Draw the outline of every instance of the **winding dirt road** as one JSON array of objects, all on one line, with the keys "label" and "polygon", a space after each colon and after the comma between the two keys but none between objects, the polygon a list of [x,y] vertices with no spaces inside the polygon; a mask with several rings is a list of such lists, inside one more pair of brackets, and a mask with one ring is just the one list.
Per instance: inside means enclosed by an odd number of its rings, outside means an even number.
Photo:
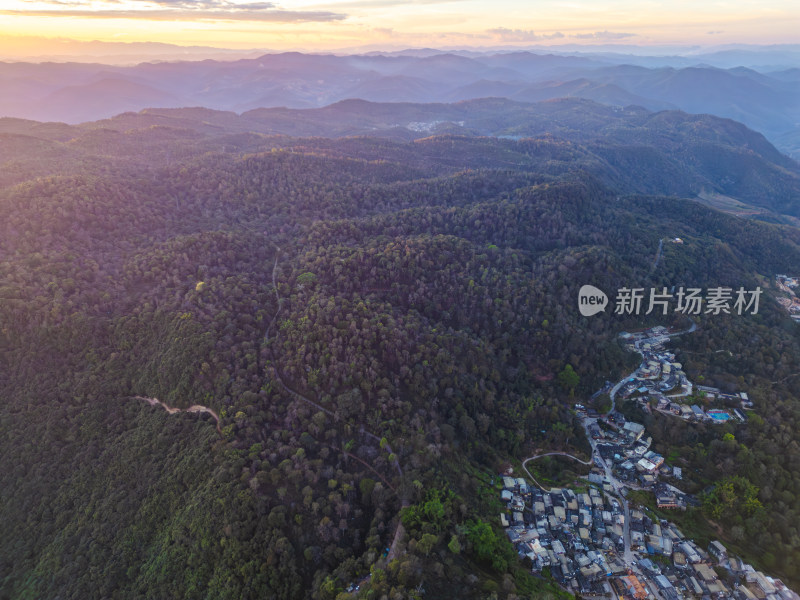
[{"label": "winding dirt road", "polygon": [[156,398],[137,396],[133,396],[129,399],[144,401],[153,406],[159,405],[167,411],[167,413],[172,414],[181,412],[196,413],[206,413],[212,416],[216,423],[216,430],[219,435],[222,436],[220,425],[220,419],[218,415],[213,409],[200,405],[193,405],[186,409],[171,407]]},{"label": "winding dirt road", "polygon": [[522,467],[534,483],[545,492],[551,491],[547,489],[536,480],[528,470],[526,465],[530,461],[549,456],[563,456],[574,460],[582,464],[590,466],[594,464],[592,460],[585,461],[565,452],[551,452],[547,453],[532,456],[522,461]]}]

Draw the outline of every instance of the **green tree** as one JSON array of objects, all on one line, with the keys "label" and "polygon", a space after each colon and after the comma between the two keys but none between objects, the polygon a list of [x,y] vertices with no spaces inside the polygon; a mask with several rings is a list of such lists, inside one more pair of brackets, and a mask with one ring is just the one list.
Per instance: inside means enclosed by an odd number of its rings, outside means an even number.
[{"label": "green tree", "polygon": [[430,553],[434,546],[438,543],[439,539],[437,535],[425,533],[417,543],[417,548],[427,557]]},{"label": "green tree", "polygon": [[571,364],[567,364],[564,368],[558,375],[558,380],[561,386],[569,391],[571,398],[574,394],[574,390],[580,384],[580,377],[574,370]]}]

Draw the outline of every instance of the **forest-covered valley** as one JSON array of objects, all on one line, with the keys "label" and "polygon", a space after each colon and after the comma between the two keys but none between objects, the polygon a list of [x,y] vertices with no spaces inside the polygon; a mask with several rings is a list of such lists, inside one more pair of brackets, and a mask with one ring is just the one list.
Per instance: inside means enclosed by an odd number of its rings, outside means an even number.
[{"label": "forest-covered valley", "polygon": [[[772,298],[774,275],[800,266],[800,169],[759,135],[731,121],[674,112],[609,116],[598,104],[554,102],[522,112],[511,140],[471,129],[431,136],[290,137],[255,129],[208,110],[164,117],[145,112],[80,126],[0,119],[0,451],[0,598],[489,598],[565,597],[552,580],[531,576],[498,527],[498,473],[539,449],[587,449],[571,405],[628,372],[636,360],[617,343],[617,333],[647,325],[684,323],[684,316],[579,315],[577,290],[586,283],[601,288],[683,286],[765,288],[758,315],[699,315],[697,332],[682,342],[680,359],[692,377],[751,395],[756,411],[747,424],[696,428],[652,418],[646,425],[663,451],[679,459],[697,493],[730,475],[741,475],[758,488],[764,510],[755,515],[727,514],[720,536],[747,546],[749,561],[797,586],[800,555],[800,329]],[[728,215],[692,200],[704,190],[728,195],[757,209],[759,220]],[[209,414],[169,413],[136,397],[157,398],[172,407],[207,406],[219,415],[219,433]],[[660,239],[676,237],[685,243],[665,245],[657,269],[652,269]],[[569,364],[579,377],[572,386],[559,376]]]}]

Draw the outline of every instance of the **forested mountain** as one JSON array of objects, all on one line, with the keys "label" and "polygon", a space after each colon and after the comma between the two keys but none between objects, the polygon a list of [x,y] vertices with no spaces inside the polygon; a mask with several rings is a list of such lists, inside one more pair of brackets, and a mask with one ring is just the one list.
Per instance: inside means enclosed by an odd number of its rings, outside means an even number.
[{"label": "forested mountain", "polygon": [[[615,341],[618,332],[662,320],[606,314],[585,318],[576,309],[577,290],[587,282],[609,291],[626,286],[765,287],[758,315],[702,315],[682,362],[709,382],[749,391],[759,416],[746,425],[675,431],[650,423],[660,442],[681,452],[698,489],[736,472],[759,488],[765,511],[722,524],[723,540],[748,541],[747,560],[796,584],[800,563],[800,446],[797,439],[800,354],[799,330],[772,298],[767,281],[800,265],[800,234],[797,228],[730,216],[688,199],[705,189],[728,194],[780,216],[799,215],[797,166],[752,132],[730,121],[673,112],[615,111],[587,103],[501,104],[510,121],[493,123],[490,101],[446,106],[359,106],[364,119],[461,114],[459,130],[431,136],[287,137],[267,128],[280,120],[318,135],[346,136],[348,103],[313,112],[270,111],[240,116],[203,110],[149,111],[82,126],[3,120],[0,220],[0,503],[0,598],[335,598],[357,584],[354,598],[555,597],[563,594],[551,581],[531,577],[497,527],[497,470],[542,448],[585,448],[583,431],[570,410],[572,403],[627,372],[636,360]],[[166,411],[141,399],[157,398],[175,409],[203,405],[219,415],[219,430],[211,415]],[[684,244],[665,244],[657,270],[652,268],[660,239],[682,237]],[[703,350],[725,346],[735,359],[708,357]],[[580,377],[573,387],[558,376],[568,364]],[[518,140],[488,137],[502,128]]]},{"label": "forested mountain", "polygon": [[423,51],[419,53],[332,55],[289,52],[231,61],[177,61],[123,66],[71,63],[0,63],[0,85],[6,92],[0,99],[0,116],[77,123],[148,108],[198,106],[240,113],[267,107],[315,108],[350,99],[384,102],[434,103],[500,97],[523,103],[566,97],[590,100],[618,107],[638,106],[650,110],[681,110],[736,119],[763,133],[784,152],[799,157],[800,84],[789,69],[768,66],[777,64],[797,66],[797,50],[774,48],[778,56],[766,53],[759,69],[739,67],[723,68],[710,65],[729,63],[732,57],[666,57],[659,59],[614,54],[564,55],[525,51],[488,53]]},{"label": "forested mountain", "polygon": [[[212,151],[250,153],[284,149],[330,153],[367,160],[388,159],[404,167],[413,165],[420,177],[469,168],[489,167],[555,173],[589,171],[619,192],[676,195],[684,197],[722,195],[733,212],[742,212],[741,206],[763,219],[783,221],[800,215],[800,168],[797,162],[778,152],[762,135],[728,119],[670,111],[653,113],[640,108],[617,109],[585,100],[565,99],[529,104],[500,99],[485,99],[449,104],[372,103],[354,99],[318,109],[259,109],[242,114],[204,109],[152,109],[78,126],[0,118],[1,183],[18,183],[34,175],[73,171],[77,165],[112,161],[124,169],[150,169],[153,164],[180,164],[187,158]],[[331,138],[362,136],[381,139],[333,142],[329,140],[308,141],[307,136]],[[441,150],[460,139],[462,150],[455,160]],[[391,143],[416,140],[416,144]]]}]

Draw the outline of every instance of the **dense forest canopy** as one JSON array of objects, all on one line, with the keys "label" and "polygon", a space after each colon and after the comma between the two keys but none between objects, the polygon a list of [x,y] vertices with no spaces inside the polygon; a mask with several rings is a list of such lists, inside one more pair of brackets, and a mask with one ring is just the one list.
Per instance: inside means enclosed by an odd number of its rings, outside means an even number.
[{"label": "dense forest canopy", "polygon": [[[673,113],[632,115],[601,134],[591,133],[600,113],[562,106],[556,134],[519,128],[517,140],[477,135],[445,135],[409,140],[385,137],[295,138],[245,132],[184,113],[181,127],[149,122],[153,114],[123,115],[124,128],[1,121],[0,227],[0,446],[5,466],[0,472],[0,597],[334,598],[358,584],[357,597],[525,597],[558,597],[558,587],[528,574],[495,523],[500,499],[493,482],[499,467],[543,448],[585,448],[586,440],[570,406],[628,371],[637,360],[617,343],[618,332],[652,324],[685,325],[685,316],[581,315],[576,308],[578,288],[760,286],[766,290],[758,315],[698,315],[698,332],[682,340],[679,357],[693,378],[751,394],[756,412],[745,426],[693,427],[650,416],[645,423],[664,453],[675,451],[695,492],[737,474],[755,489],[764,509],[754,514],[719,505],[724,539],[749,541],[747,559],[797,585],[800,568],[800,376],[800,338],[797,327],[773,299],[773,276],[800,266],[800,232],[794,227],[732,216],[690,200],[706,187],[764,209],[765,220],[789,222],[800,213],[800,169],[754,133],[724,120]],[[203,405],[219,414],[219,434],[210,414],[169,413],[138,398],[157,398],[175,409]],[[678,236],[684,244],[666,244],[654,270],[660,240]]]}]

